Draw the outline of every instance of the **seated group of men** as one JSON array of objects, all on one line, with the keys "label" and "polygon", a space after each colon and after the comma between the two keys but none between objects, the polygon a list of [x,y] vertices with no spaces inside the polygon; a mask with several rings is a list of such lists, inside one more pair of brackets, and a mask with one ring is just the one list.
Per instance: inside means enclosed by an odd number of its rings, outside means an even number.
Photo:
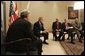
[{"label": "seated group of men", "polygon": [[[53,34],[55,38],[55,40],[60,40],[62,35],[62,39],[64,42],[65,38],[65,33],[64,33],[65,31],[68,35],[68,39],[67,37],[68,40],[70,36],[71,38],[71,43],[74,44],[74,40],[73,42],[75,35],[76,32],[77,34],[77,38],[78,36],[79,42],[83,43],[82,42],[82,40],[83,34],[84,34],[82,30],[82,26],[80,22],[79,23],[78,19],[74,20],[76,21],[72,23],[68,23],[66,20],[66,18],[63,23],[58,22],[58,19],[56,19],[56,23],[55,21],[52,26],[53,32]],[[57,34],[58,32],[59,36],[57,38]],[[74,34],[74,32],[75,32],[75,33]]]},{"label": "seated group of men", "polygon": [[[42,52],[42,40],[40,40],[40,38],[41,36],[44,36],[44,41],[43,41],[44,44],[49,44],[46,41],[48,39],[48,31],[46,29],[45,30],[43,25],[43,17],[39,17],[39,20],[36,23],[34,23],[33,30],[32,30],[32,26],[31,23],[28,20],[29,19],[29,12],[28,11],[22,11],[20,15],[20,18],[19,18],[13,22],[9,27],[8,31],[7,31],[7,36],[6,36],[6,39],[5,42],[11,42],[11,41],[14,41],[19,39],[23,39],[23,38],[30,38],[32,41],[31,41],[31,45],[30,46],[31,46],[31,49],[33,49],[36,50],[37,49],[38,50],[38,54],[41,55],[41,52]],[[62,33],[65,31],[69,34],[69,36],[71,36],[71,43],[73,43],[73,33],[72,32],[73,32],[73,28],[71,27],[72,25],[71,24],[66,24],[66,22],[63,23],[63,24],[60,23],[60,22],[58,22],[58,19],[56,19],[56,22],[53,22],[52,29],[53,29],[53,35],[55,36],[55,40],[60,40],[60,38],[63,35],[63,38],[62,38],[64,40],[65,38],[64,38],[64,34]],[[6,48],[6,51],[13,52],[13,53],[20,52],[20,51],[27,52],[27,49],[25,49],[30,47],[25,47],[25,46],[23,46],[23,44],[21,44],[23,47],[17,45],[15,44],[10,45]],[[82,42],[80,36],[79,36],[79,41]],[[56,33],[59,33],[59,37],[57,37]],[[80,30],[77,32],[80,33]],[[66,27],[65,25],[67,25]],[[69,26],[68,28],[67,26]],[[70,29],[69,31],[68,29]],[[62,25],[64,25],[62,26]],[[79,29],[79,28],[78,28]],[[82,34],[81,34],[82,35]]]},{"label": "seated group of men", "polygon": [[[68,40],[70,36],[71,38],[71,43],[74,44],[74,40],[73,42],[75,34],[74,32],[78,33],[77,34],[78,40],[79,38],[79,42],[82,42],[83,33],[82,30],[82,26],[78,21],[78,20],[77,18],[73,24],[72,22],[72,24],[67,22],[66,19],[65,19],[63,23],[59,22],[57,18],[55,22],[53,22],[52,27],[53,38],[54,37],[55,37],[55,41],[59,40],[60,42],[61,40],[64,41],[65,39],[65,33],[64,33],[65,31],[68,35],[68,39],[67,37]],[[33,29],[34,33],[37,37],[44,36],[44,42],[42,43],[48,44],[46,41],[47,38],[48,40],[48,31],[44,29],[43,22],[43,17],[39,17],[39,19],[34,25]],[[61,38],[62,36],[62,40]],[[57,36],[58,35],[60,36]]]}]

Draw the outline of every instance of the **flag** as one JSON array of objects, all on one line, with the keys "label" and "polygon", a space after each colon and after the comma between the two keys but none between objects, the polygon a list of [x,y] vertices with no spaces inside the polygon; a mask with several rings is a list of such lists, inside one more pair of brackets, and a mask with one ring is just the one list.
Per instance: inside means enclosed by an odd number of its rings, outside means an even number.
[{"label": "flag", "polygon": [[10,17],[9,20],[9,24],[12,24],[18,17],[18,15],[17,4],[12,1],[11,0],[10,4],[9,17]]}]

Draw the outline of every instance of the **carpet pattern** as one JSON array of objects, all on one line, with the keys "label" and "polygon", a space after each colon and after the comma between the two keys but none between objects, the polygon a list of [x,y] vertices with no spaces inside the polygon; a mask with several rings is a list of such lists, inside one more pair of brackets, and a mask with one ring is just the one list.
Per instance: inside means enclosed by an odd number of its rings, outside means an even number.
[{"label": "carpet pattern", "polygon": [[80,55],[83,50],[84,52],[84,41],[83,39],[83,43],[80,43],[77,39],[73,42],[75,42],[75,44],[71,44],[70,41],[71,40],[60,41],[62,42],[60,42],[63,47],[69,56],[70,55]]}]

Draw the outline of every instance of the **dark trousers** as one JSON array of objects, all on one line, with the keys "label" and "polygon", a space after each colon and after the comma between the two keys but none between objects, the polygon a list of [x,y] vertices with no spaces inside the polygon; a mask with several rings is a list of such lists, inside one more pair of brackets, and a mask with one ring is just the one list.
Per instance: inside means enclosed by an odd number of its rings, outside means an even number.
[{"label": "dark trousers", "polygon": [[53,35],[55,38],[55,40],[60,40],[60,39],[63,34],[63,32],[61,31],[59,31],[59,36],[57,37],[56,33],[57,35],[57,31],[53,31]]},{"label": "dark trousers", "polygon": [[[65,39],[65,35],[67,33],[68,34],[68,30],[63,30],[63,37],[62,38],[63,42]],[[69,34],[68,37],[69,39]],[[67,32],[65,33],[64,32]]]},{"label": "dark trousers", "polygon": [[[81,31],[75,30],[76,34],[77,32],[77,36],[80,42],[81,40],[82,42],[82,40],[84,33],[83,33],[81,29]],[[81,34],[81,35],[80,36],[80,34]]]},{"label": "dark trousers", "polygon": [[69,29],[67,30],[63,30],[63,34],[62,40],[65,40],[65,33],[64,32],[67,32],[68,36],[68,38],[67,38],[68,40],[70,36],[71,38],[71,42],[73,42],[74,32],[73,34],[73,29]]},{"label": "dark trousers", "polygon": [[84,38],[84,31],[82,29],[81,34],[80,38],[81,37]]},{"label": "dark trousers", "polygon": [[45,42],[48,38],[48,32],[44,33],[39,33],[35,32],[34,34],[39,38],[42,36],[44,36],[44,40]]},{"label": "dark trousers", "polygon": [[80,38],[83,38],[84,37],[84,33],[81,29],[81,31],[79,31],[81,35]]},{"label": "dark trousers", "polygon": [[69,37],[67,38],[71,37],[71,42],[73,42],[74,36],[74,32],[73,34],[74,29],[69,29],[68,31],[68,35]]},{"label": "dark trousers", "polygon": [[44,36],[44,40],[45,42],[48,38],[48,32],[44,33],[41,33],[40,36]]}]

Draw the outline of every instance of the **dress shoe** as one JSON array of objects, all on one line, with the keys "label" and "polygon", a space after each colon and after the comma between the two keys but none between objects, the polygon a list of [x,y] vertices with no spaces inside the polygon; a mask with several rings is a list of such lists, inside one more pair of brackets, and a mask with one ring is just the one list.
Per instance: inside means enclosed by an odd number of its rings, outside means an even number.
[{"label": "dress shoe", "polygon": [[59,39],[58,41],[63,41]]},{"label": "dress shoe", "polygon": [[60,40],[63,41],[65,41],[65,39]]},{"label": "dress shoe", "polygon": [[69,38],[66,39],[69,40]]},{"label": "dress shoe", "polygon": [[57,39],[54,40],[57,41]]},{"label": "dress shoe", "polygon": [[72,42],[70,43],[74,44],[76,43]]},{"label": "dress shoe", "polygon": [[81,43],[82,43],[82,41],[78,41]]}]

